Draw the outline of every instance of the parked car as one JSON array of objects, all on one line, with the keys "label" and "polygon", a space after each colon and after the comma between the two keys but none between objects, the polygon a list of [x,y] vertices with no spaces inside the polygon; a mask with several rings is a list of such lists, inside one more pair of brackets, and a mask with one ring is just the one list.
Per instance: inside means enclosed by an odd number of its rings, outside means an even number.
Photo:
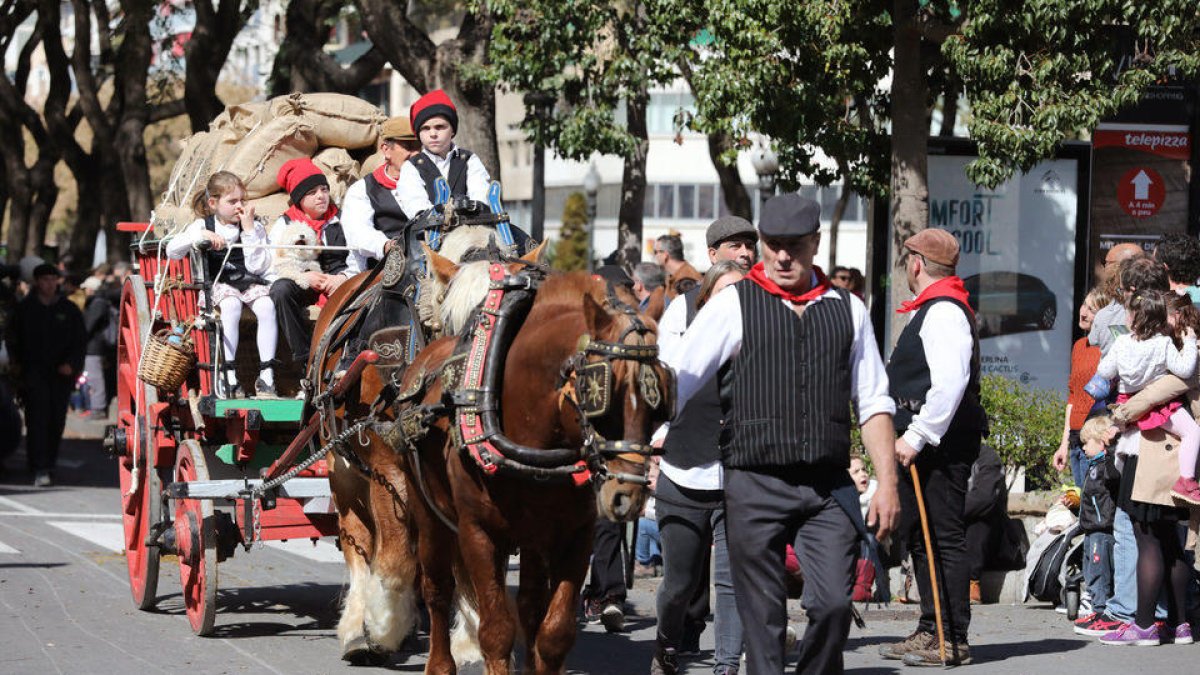
[{"label": "parked car", "polygon": [[1052,330],[1057,317],[1057,297],[1039,277],[1016,272],[996,271],[969,276],[962,281],[970,296],[969,303],[976,314],[980,337],[986,337],[1031,330]]}]

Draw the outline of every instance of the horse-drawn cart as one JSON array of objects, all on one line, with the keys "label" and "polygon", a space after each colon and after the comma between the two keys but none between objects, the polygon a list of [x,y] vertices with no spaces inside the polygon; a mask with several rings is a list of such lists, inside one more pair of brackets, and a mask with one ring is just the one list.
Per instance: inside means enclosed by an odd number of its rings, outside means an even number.
[{"label": "horse-drawn cart", "polygon": [[[219,565],[241,545],[247,549],[259,542],[337,536],[339,523],[331,502],[325,453],[315,442],[321,421],[306,401],[294,399],[231,399],[218,397],[214,383],[222,368],[236,367],[221,362],[219,328],[210,298],[211,285],[201,253],[179,260],[168,260],[144,223],[121,223],[117,229],[135,234],[136,273],[127,279],[121,296],[117,359],[118,420],[106,439],[107,450],[118,460],[126,557],[133,601],[140,610],[155,606],[160,563],[177,559],[187,617],[197,635],[211,634],[214,626]],[[324,395],[338,399],[376,356],[370,351],[361,354],[339,384]]]}]

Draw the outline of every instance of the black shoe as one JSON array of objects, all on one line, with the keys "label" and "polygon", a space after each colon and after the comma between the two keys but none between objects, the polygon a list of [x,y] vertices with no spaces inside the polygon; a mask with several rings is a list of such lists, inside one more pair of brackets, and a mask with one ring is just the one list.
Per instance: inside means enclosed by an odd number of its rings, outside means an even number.
[{"label": "black shoe", "polygon": [[604,602],[603,608],[600,614],[600,620],[607,632],[614,633],[620,632],[624,629],[625,617],[621,602],[611,599]]},{"label": "black shoe", "polygon": [[704,629],[704,623],[697,625],[691,624],[685,625],[682,638],[678,652],[679,655],[696,655],[700,653],[700,637]]},{"label": "black shoe", "polygon": [[678,666],[677,655],[675,649],[667,647],[659,647],[656,652],[652,660],[650,668],[650,675],[676,675],[678,671]]}]

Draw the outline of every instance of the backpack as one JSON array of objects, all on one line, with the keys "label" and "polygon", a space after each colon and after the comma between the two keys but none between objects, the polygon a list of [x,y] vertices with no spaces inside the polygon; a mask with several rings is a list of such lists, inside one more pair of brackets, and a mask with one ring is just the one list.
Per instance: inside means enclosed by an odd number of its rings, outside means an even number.
[{"label": "backpack", "polygon": [[1073,540],[1083,532],[1077,524],[1057,534],[1050,531],[1043,532],[1030,548],[1026,571],[1026,598],[1031,597],[1044,602],[1059,602],[1063,591],[1065,566],[1072,549],[1079,548],[1079,544],[1073,545]]}]

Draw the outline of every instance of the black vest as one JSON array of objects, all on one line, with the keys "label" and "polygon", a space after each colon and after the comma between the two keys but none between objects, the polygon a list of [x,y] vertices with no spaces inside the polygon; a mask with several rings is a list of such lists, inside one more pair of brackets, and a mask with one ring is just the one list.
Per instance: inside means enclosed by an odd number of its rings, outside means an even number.
[{"label": "black vest", "polygon": [[[219,281],[228,285],[241,292],[248,290],[254,284],[266,284],[265,278],[252,274],[246,269],[244,249],[240,248],[218,251],[210,248],[206,254],[209,278],[216,278],[220,271]],[[209,215],[204,220],[204,227],[210,232],[215,232],[215,215]],[[241,229],[238,225],[238,233],[233,243],[241,242]]]},{"label": "black vest", "polygon": [[[348,250],[323,250],[318,254],[317,261],[323,273],[332,275],[344,272],[348,267]],[[346,243],[344,232],[340,221],[335,220],[322,227],[324,242],[318,242],[319,245],[336,246],[345,247]],[[283,217],[288,223],[293,221],[285,213]]]},{"label": "black vest", "polygon": [[[689,469],[721,459],[720,447],[717,441],[721,432],[723,414],[721,404],[718,377],[714,377],[704,383],[673,420],[663,446],[665,457],[673,465],[682,469]],[[686,325],[690,326],[696,314],[699,287],[687,291],[682,297],[687,309]]]},{"label": "black vest", "polygon": [[931,299],[920,307],[900,335],[887,366],[890,392],[897,405],[894,421],[897,434],[906,431],[915,415],[920,411],[931,385],[931,377],[920,332],[929,308],[940,302],[949,302],[960,308],[966,315],[972,331],[973,348],[967,388],[944,437],[950,437],[959,434],[986,434],[988,429],[987,417],[980,403],[980,376],[979,343],[974,317],[968,308],[954,298],[943,297]]},{"label": "black vest", "polygon": [[373,223],[376,229],[391,238],[401,237],[409,219],[396,200],[393,192],[380,184],[373,174],[369,174],[364,178],[366,194],[373,211]]},{"label": "black vest", "polygon": [[725,420],[721,438],[724,465],[733,468],[786,467],[799,464],[843,468],[849,467],[851,368],[854,332],[848,291],[836,288],[837,296],[810,303],[800,317],[777,298],[747,279],[736,283],[742,316],[743,338],[739,354],[722,368],[720,388]]},{"label": "black vest", "polygon": [[[446,180],[450,190],[451,199],[468,196],[467,185],[467,162],[472,155],[470,151],[457,147],[455,154],[450,160]],[[422,151],[412,156],[408,161],[416,167],[423,181],[430,202],[434,204],[438,203],[435,185],[437,179],[443,176],[430,158]]]}]

